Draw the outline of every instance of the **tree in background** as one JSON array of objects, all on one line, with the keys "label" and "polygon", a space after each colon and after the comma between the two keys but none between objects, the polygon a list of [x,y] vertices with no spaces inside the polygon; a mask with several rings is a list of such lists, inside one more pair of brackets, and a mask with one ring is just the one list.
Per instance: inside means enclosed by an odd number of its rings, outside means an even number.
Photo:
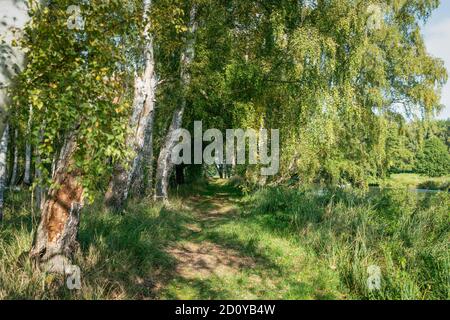
[{"label": "tree in background", "polygon": [[450,154],[447,147],[439,138],[435,137],[431,137],[425,141],[425,144],[422,152],[418,155],[416,167],[417,168],[417,172],[432,177],[436,177],[445,175],[450,173]]}]

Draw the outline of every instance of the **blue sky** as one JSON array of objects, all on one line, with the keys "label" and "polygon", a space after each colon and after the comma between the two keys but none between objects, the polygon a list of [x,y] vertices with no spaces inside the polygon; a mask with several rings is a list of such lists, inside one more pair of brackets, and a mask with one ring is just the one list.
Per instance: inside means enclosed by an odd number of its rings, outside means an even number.
[{"label": "blue sky", "polygon": [[[441,0],[441,5],[438,9],[434,11],[431,17],[423,29],[425,40],[429,53],[434,56],[443,59],[446,67],[450,74],[450,0]],[[442,91],[442,98],[441,102],[446,106],[445,110],[439,115],[439,118],[450,118],[450,79],[449,81]]]}]

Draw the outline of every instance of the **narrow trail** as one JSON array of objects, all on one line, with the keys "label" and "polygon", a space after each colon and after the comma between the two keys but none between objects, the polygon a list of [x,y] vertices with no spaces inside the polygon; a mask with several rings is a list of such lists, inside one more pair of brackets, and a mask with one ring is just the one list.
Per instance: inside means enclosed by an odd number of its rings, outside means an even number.
[{"label": "narrow trail", "polygon": [[[339,211],[329,210],[324,205],[321,209],[323,214],[314,207],[320,205],[318,200],[308,203],[308,197],[290,198],[272,198],[271,189],[245,196],[224,180],[212,180],[207,183],[192,186],[190,190],[184,189],[173,200],[172,207],[162,208],[162,222],[170,221],[168,232],[161,233],[163,240],[158,247],[159,267],[160,273],[151,274],[151,298],[162,299],[237,299],[241,300],[254,299],[314,300],[319,299],[351,299],[356,296],[349,288],[359,288],[354,284],[365,285],[368,279],[360,265],[367,262],[351,257],[356,253],[350,244],[341,244],[353,237],[354,227],[349,231],[350,222],[359,228],[354,217],[345,220],[325,218],[326,215],[339,215]],[[283,209],[284,201],[299,201],[300,210],[294,214]],[[340,203],[337,209],[352,215],[359,214],[360,207],[347,207]],[[336,246],[327,247],[323,240],[337,242]],[[324,222],[320,227],[317,222],[322,216]],[[350,263],[339,266],[347,257]],[[336,221],[338,225],[332,227],[327,224]]]},{"label": "narrow trail", "polygon": [[218,225],[226,223],[231,220],[238,218],[240,209],[237,204],[240,196],[236,190],[228,186],[222,181],[215,181],[210,184],[209,188],[199,195],[193,196],[186,199],[186,204],[192,211],[193,217],[196,222],[186,225],[186,228],[192,232],[185,241],[180,242],[175,246],[168,248],[167,251],[176,261],[177,265],[176,269],[177,275],[186,279],[204,279],[213,276],[220,276],[229,275],[247,268],[251,268],[255,266],[256,262],[251,257],[247,257],[234,250],[213,242],[209,241],[204,238],[205,233]]},{"label": "narrow trail", "polygon": [[196,193],[181,198],[185,214],[189,216],[181,226],[182,233],[163,249],[170,261],[167,266],[169,270],[164,270],[161,282],[154,289],[154,297],[158,299],[329,299],[343,297],[336,289],[339,280],[329,266],[318,263],[317,259],[293,237],[282,230],[272,222],[273,216],[269,215],[247,214],[247,205],[243,200],[242,194],[224,180],[213,180]]}]

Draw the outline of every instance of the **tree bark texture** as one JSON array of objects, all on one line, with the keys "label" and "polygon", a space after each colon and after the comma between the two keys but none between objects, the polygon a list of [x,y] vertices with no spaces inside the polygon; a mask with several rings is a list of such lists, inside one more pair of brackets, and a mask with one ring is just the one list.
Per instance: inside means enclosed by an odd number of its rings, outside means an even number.
[{"label": "tree bark texture", "polygon": [[57,163],[55,171],[52,178],[56,186],[51,188],[48,193],[42,209],[41,218],[30,253],[30,257],[37,266],[42,270],[53,273],[66,274],[71,265],[71,259],[78,247],[77,236],[80,217],[80,211],[83,206],[83,188],[78,179],[81,175],[80,171],[73,167],[73,156],[77,147],[75,134],[72,134],[66,141]]},{"label": "tree bark texture", "polygon": [[9,135],[9,125],[7,124],[3,131],[3,133],[0,142],[0,222],[3,218],[4,200],[4,193],[6,186],[7,181],[6,177],[7,173],[6,167],[7,163],[7,155]]},{"label": "tree bark texture", "polygon": [[[144,33],[146,40],[145,48],[144,52],[145,60],[143,72],[135,77],[135,87],[132,116],[129,123],[129,134],[126,140],[127,145],[134,153],[133,157],[127,165],[119,164],[115,166],[113,175],[107,192],[105,198],[105,202],[108,207],[118,209],[122,208],[128,197],[133,179],[136,175],[136,173],[141,174],[141,170],[145,157],[144,152],[152,148],[152,137],[156,92],[158,81],[156,74],[155,65],[153,43],[153,37],[150,31],[150,25],[148,24],[145,29]],[[144,20],[146,20],[150,10],[152,2],[149,0],[144,0]]]}]

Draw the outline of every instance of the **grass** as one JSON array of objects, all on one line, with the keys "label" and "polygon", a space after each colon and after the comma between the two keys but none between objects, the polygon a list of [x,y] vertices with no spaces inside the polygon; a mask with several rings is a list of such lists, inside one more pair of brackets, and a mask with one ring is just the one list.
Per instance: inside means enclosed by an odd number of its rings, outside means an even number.
[{"label": "grass", "polygon": [[[449,219],[450,197],[448,193],[428,194],[419,196],[404,189],[386,190],[374,195],[363,195],[349,191],[335,190],[319,195],[316,192],[275,188],[262,190],[251,196],[248,201],[253,206],[249,213],[249,219],[258,221],[273,233],[280,232],[294,238],[304,247],[313,250],[320,261],[333,267],[339,276],[340,283],[350,295],[350,298],[369,299],[450,299],[450,253],[449,249],[450,229]],[[370,291],[367,284],[368,276],[368,268],[373,265],[381,268],[382,290]]]},{"label": "grass", "polygon": [[[39,273],[32,268],[26,256],[30,246],[33,227],[27,193],[8,193],[4,223],[0,227],[0,299],[355,299],[449,299],[449,195],[445,193],[426,195],[419,198],[403,190],[388,190],[373,196],[357,194],[350,191],[330,191],[320,195],[313,191],[278,188],[263,189],[244,197],[238,189],[224,181],[214,181],[208,184],[200,183],[176,190],[170,205],[157,205],[150,201],[130,202],[126,211],[121,214],[108,213],[102,206],[94,204],[84,210],[79,234],[80,248],[74,262],[82,269],[82,289],[71,291],[66,288],[63,278]],[[382,273],[382,287],[380,291],[369,291],[367,285],[367,268],[370,264],[380,266]]]},{"label": "grass", "polygon": [[[296,239],[267,229],[263,221],[251,219],[242,212],[232,213],[223,210],[221,215],[200,220],[198,224],[203,231],[189,240],[198,243],[211,243],[219,247],[231,250],[233,256],[250,258],[254,263],[249,266],[235,269],[231,272],[220,272],[220,266],[216,266],[216,272],[206,279],[199,278],[189,279],[179,277],[169,282],[162,295],[164,298],[189,299],[330,299],[344,298],[344,294],[338,290],[339,282],[338,278],[332,270],[309,251],[302,247]],[[207,199],[204,203],[197,203],[198,217],[206,212],[217,211],[221,208],[238,208],[245,205],[239,192],[223,182],[215,182],[201,195]],[[216,199],[220,194],[222,198],[215,205],[211,200]]]},{"label": "grass", "polygon": [[67,289],[62,278],[57,276],[41,274],[32,268],[27,258],[27,253],[31,244],[32,227],[27,194],[9,194],[5,219],[0,229],[0,299],[133,299],[154,298],[154,287],[163,280],[162,274],[170,271],[175,261],[164,250],[165,245],[184,236],[186,231],[183,224],[191,220],[189,213],[185,211],[180,203],[176,203],[169,207],[165,207],[147,202],[130,204],[128,211],[120,215],[106,212],[101,206],[94,205],[84,210],[79,233],[80,249],[73,262],[82,269],[82,290],[71,291]]}]

